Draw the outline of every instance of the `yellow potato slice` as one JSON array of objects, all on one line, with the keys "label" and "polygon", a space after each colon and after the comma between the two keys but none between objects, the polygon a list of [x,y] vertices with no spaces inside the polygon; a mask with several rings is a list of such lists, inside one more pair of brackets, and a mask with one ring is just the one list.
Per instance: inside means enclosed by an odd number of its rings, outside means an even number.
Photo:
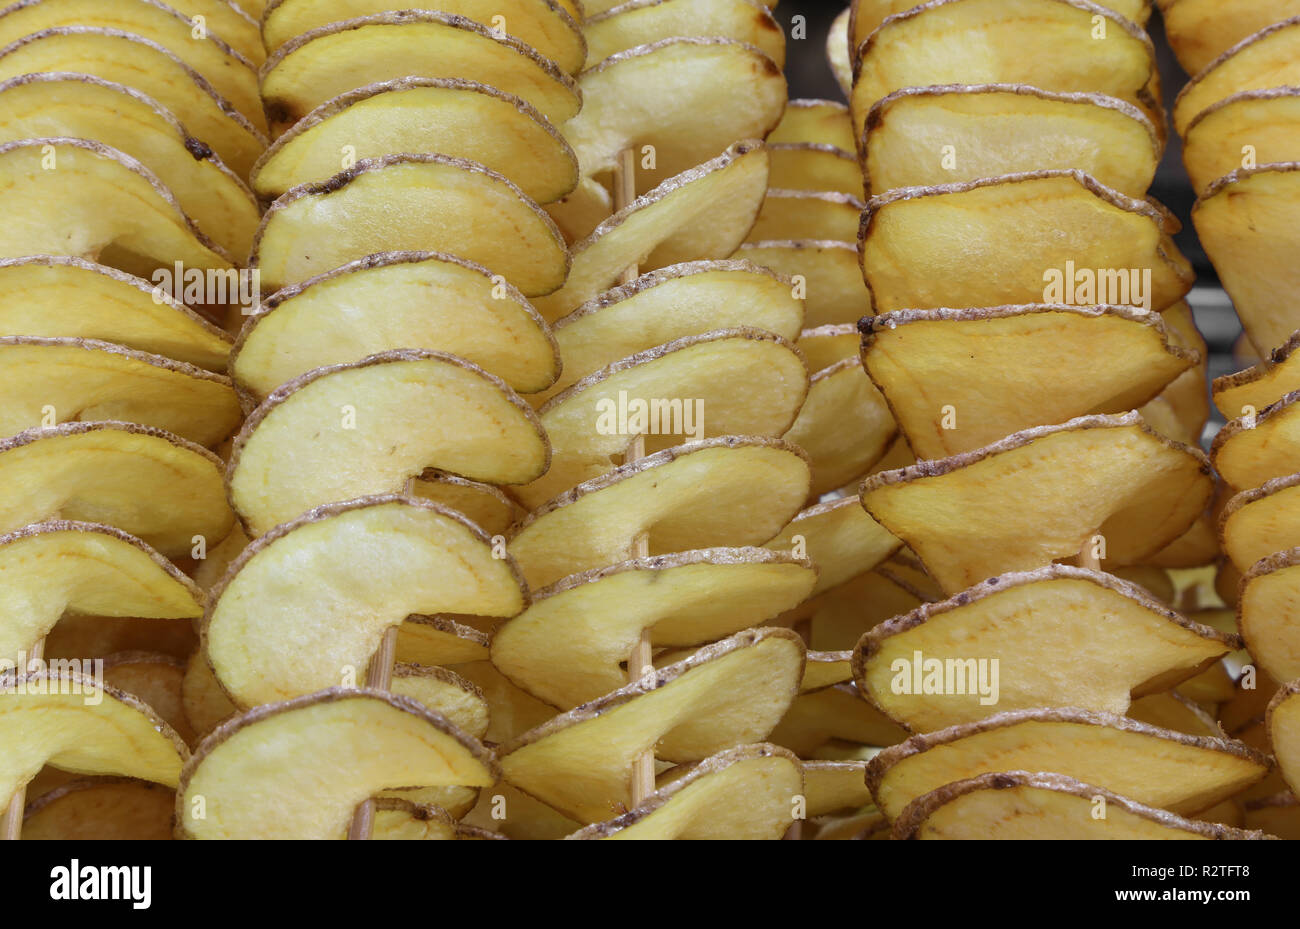
[{"label": "yellow potato slice", "polygon": [[1244,840],[1273,838],[1262,833],[1185,818],[1062,775],[1016,771],[985,774],[948,784],[912,801],[900,814],[891,832],[894,839],[993,840]]},{"label": "yellow potato slice", "polygon": [[213,543],[227,535],[233,521],[222,486],[219,459],[202,448],[163,431],[123,422],[72,423],[28,431],[0,442],[0,482],[10,490],[0,509],[0,532],[51,519],[104,522],[140,538],[168,558],[189,552],[199,536]]},{"label": "yellow potato slice", "polygon": [[829,651],[853,649],[863,633],[886,619],[909,612],[926,601],[920,592],[890,570],[886,564],[829,590],[804,605],[809,623],[809,644],[811,648]]},{"label": "yellow potato slice", "polygon": [[1232,420],[1218,432],[1211,447],[1211,458],[1216,470],[1225,481],[1234,488],[1252,488],[1273,479],[1289,475],[1297,470],[1296,459],[1297,447],[1300,442],[1300,390],[1288,394],[1254,415]]},{"label": "yellow potato slice", "polygon": [[830,240],[773,240],[742,244],[734,256],[768,268],[795,281],[797,294],[805,300],[807,327],[852,323],[872,313],[870,296],[866,288],[858,262],[858,252],[853,243]]},{"label": "yellow potato slice", "polygon": [[362,86],[412,76],[474,80],[524,100],[557,125],[578,113],[583,98],[575,83],[558,65],[519,40],[468,19],[448,13],[421,10],[383,12],[332,23],[300,34],[277,48],[261,69],[261,90],[272,129],[285,129],[325,102]]},{"label": "yellow potato slice", "polygon": [[22,827],[22,840],[70,840],[74,841],[125,840],[157,841],[173,839],[172,818],[175,802],[174,791],[160,784],[126,778],[100,777],[77,779],[45,793],[27,804]]},{"label": "yellow potato slice", "polygon": [[541,588],[569,575],[630,559],[636,535],[646,532],[650,555],[665,554],[722,545],[745,546],[769,540],[792,518],[808,495],[809,465],[798,449],[780,440],[745,437],[726,437],[691,443],[651,455],[580,485],[534,511],[512,530],[509,546],[531,588]]},{"label": "yellow potato slice", "polygon": [[582,824],[573,820],[515,788],[504,780],[480,794],[477,805],[465,818],[465,823],[508,839],[525,840],[560,840],[580,828]]},{"label": "yellow potato slice", "polygon": [[413,615],[405,618],[398,630],[397,658],[402,661],[431,666],[461,665],[468,662],[478,662],[486,660],[489,654],[489,637],[486,633],[445,616],[433,616]]},{"label": "yellow potato slice", "polygon": [[[514,38],[552,60],[565,71],[572,73],[581,67],[585,57],[584,30],[569,12],[552,0],[440,0],[438,11],[468,19]],[[267,51],[272,52],[301,34],[345,20],[386,13],[393,9],[391,0],[270,0],[262,19],[262,34]]]},{"label": "yellow potato slice", "polygon": [[1142,197],[1152,182],[1163,149],[1156,127],[1140,109],[1124,101],[1094,93],[1058,93],[1023,84],[968,84],[902,89],[877,102],[866,116],[863,167],[868,195],[910,186],[932,186],[1042,169],[1076,169],[1129,197]]},{"label": "yellow potato slice", "polygon": [[[225,579],[213,591],[201,630],[205,653],[222,685],[237,705],[246,707],[294,697],[362,678],[364,668],[388,628],[401,625],[409,614],[451,612],[510,617],[525,607],[527,595],[511,560],[494,558],[490,538],[458,514],[429,502],[383,495],[320,508],[257,539],[234,561]],[[290,576],[314,578],[314,583],[285,586],[276,579]]]},{"label": "yellow potato slice", "polygon": [[1280,23],[1275,21],[1234,45],[1196,74],[1184,87],[1175,101],[1172,112],[1174,127],[1183,135],[1193,119],[1212,105],[1236,93],[1282,86],[1295,86],[1300,80],[1300,16],[1294,15]]},{"label": "yellow potato slice", "polygon": [[727,257],[742,243],[752,226],[765,195],[768,178],[768,154],[761,142],[745,141],[735,143],[718,157],[669,179],[600,223],[589,236],[572,247],[572,265],[563,288],[534,302],[548,323],[568,314],[612,286],[627,268],[635,264],[648,271],[687,261]]},{"label": "yellow potato slice", "polygon": [[697,764],[685,775],[652,793],[641,805],[616,818],[589,826],[567,837],[576,840],[779,840],[793,821],[797,799],[804,793],[804,779],[797,757],[777,746],[762,743],[725,750]]},{"label": "yellow potato slice", "polygon": [[1300,688],[1295,680],[1279,689],[1268,705],[1266,720],[1267,733],[1281,774],[1294,795],[1300,787],[1300,699],[1296,699]]},{"label": "yellow potato slice", "polygon": [[[1194,274],[1170,237],[1178,222],[1149,202],[1129,198],[1076,171],[1053,170],[1012,175],[938,187],[897,190],[869,201],[859,236],[863,272],[877,313],[906,309],[985,306],[1039,302],[1094,304],[1100,290],[1123,292],[1123,283],[1129,283],[1129,302],[1157,312],[1174,303],[1189,291]],[[1124,272],[1122,283],[1114,272]]]},{"label": "yellow potato slice", "polygon": [[[1060,423],[1082,414],[1126,412],[1152,400],[1171,381],[1201,359],[1197,353],[1172,344],[1170,334],[1158,315],[1123,306],[1072,306],[1039,304],[964,310],[901,311],[880,315],[864,324],[862,363],[886,400],[915,453],[924,460],[970,451],[1023,428]],[[1058,389],[1063,380],[1077,386],[1068,392]]]},{"label": "yellow potato slice", "polygon": [[[748,238],[750,242],[785,239],[820,238],[850,241],[855,239],[863,204],[850,194],[823,190],[785,190],[771,186]],[[777,178],[773,176],[771,184],[777,184]]]},{"label": "yellow potato slice", "polygon": [[1201,112],[1188,126],[1183,151],[1183,161],[1195,189],[1200,192],[1210,187],[1214,181],[1240,168],[1258,164],[1270,164],[1300,161],[1300,146],[1297,142],[1297,127],[1300,122],[1300,87],[1271,87],[1232,94]]},{"label": "yellow potato slice", "polygon": [[[491,483],[525,483],[547,470],[549,446],[534,413],[502,381],[459,357],[426,350],[396,350],[373,355],[359,362],[316,369],[278,388],[246,421],[231,450],[227,476],[231,501],[253,537],[320,504],[351,499],[367,493],[394,492],[429,466]],[[290,448],[299,467],[286,470],[282,456]]]},{"label": "yellow potato slice", "polygon": [[1249,800],[1244,803],[1244,818],[1243,827],[1251,829],[1257,829],[1282,839],[1294,840],[1300,836],[1300,800],[1288,790],[1270,796]]},{"label": "yellow potato slice", "polygon": [[497,766],[489,751],[445,719],[410,698],[377,691],[336,688],[285,702],[254,709],[222,725],[203,742],[182,772],[176,807],[177,834],[193,838],[277,838],[322,839],[342,838],[356,806],[386,788],[413,783],[486,787],[496,780]]},{"label": "yellow potato slice", "polygon": [[65,612],[94,616],[119,616],[154,619],[202,616],[205,597],[196,585],[172,564],[140,540],[113,527],[85,522],[56,521],[33,524],[0,537],[0,656],[13,657],[20,651],[27,651],[52,630]]},{"label": "yellow potato slice", "polygon": [[151,97],[178,118],[191,134],[191,146],[202,158],[207,150],[214,151],[239,177],[245,178],[267,142],[264,122],[259,118],[257,126],[241,113],[200,74],[166,48],[145,37],[115,29],[71,26],[35,32],[0,49],[0,79],[10,79],[41,72],[68,72],[85,74],[129,86]]},{"label": "yellow potato slice", "polygon": [[1217,378],[1211,383],[1214,404],[1227,420],[1232,420],[1264,408],[1287,394],[1300,389],[1300,354],[1295,351],[1300,345],[1300,333],[1296,333],[1267,353],[1267,357],[1254,366],[1235,373]]},{"label": "yellow potato slice", "polygon": [[836,685],[843,684],[852,680],[851,651],[826,652],[808,651],[806,659],[805,670],[800,687],[801,694],[812,692]]},{"label": "yellow potato slice", "polygon": [[877,706],[915,732],[976,721],[997,712],[1042,707],[1072,707],[1125,714],[1132,696],[1162,691],[1190,677],[1240,645],[1238,638],[1175,614],[1138,587],[1107,574],[1054,564],[1034,571],[1007,574],[985,582],[942,603],[926,604],[909,614],[889,620],[864,635],[854,651],[853,672],[858,688]]},{"label": "yellow potato slice", "polygon": [[534,594],[532,605],[498,629],[492,639],[492,662],[520,687],[564,710],[595,699],[626,684],[628,671],[622,666],[646,629],[654,646],[695,646],[759,625],[807,597],[817,576],[816,568],[807,560],[755,548],[703,550],[630,561],[571,576]]},{"label": "yellow potato slice", "polygon": [[819,495],[831,491],[860,476],[884,456],[897,434],[898,428],[883,395],[872,383],[857,358],[848,358],[813,375],[807,399],[796,421],[783,437],[807,451],[813,463],[812,494]]},{"label": "yellow potato slice", "polygon": [[1009,712],[919,736],[880,752],[868,765],[866,780],[879,809],[895,821],[908,803],[942,785],[977,775],[1007,770],[1051,771],[1092,783],[1105,782],[1108,789],[1153,806],[1188,815],[1203,811],[1267,775],[1273,760],[1238,741],[1193,736],[1162,729],[1112,714],[1072,709],[1041,709]]},{"label": "yellow potato slice", "polygon": [[872,801],[864,782],[865,760],[844,761],[822,760],[802,761],[808,818],[820,817],[843,811],[858,810],[870,805]]},{"label": "yellow potato slice", "polygon": [[704,648],[688,658],[557,717],[505,744],[500,750],[505,778],[519,789],[582,822],[597,822],[631,808],[631,762],[644,751],[653,748],[656,755],[670,761],[698,761],[726,748],[763,739],[780,718],[796,693],[804,652],[801,640],[789,630],[770,628],[747,631]]},{"label": "yellow potato slice", "polygon": [[[770,185],[775,188],[810,191],[835,191],[858,197],[863,194],[863,181],[855,156],[850,152],[828,145],[813,143],[775,143],[768,145],[772,160]],[[793,233],[772,238],[798,238]]]},{"label": "yellow potato slice", "polygon": [[[1300,492],[1296,489],[1300,481],[1300,474],[1271,479],[1260,486],[1233,496],[1223,507],[1218,526],[1223,549],[1239,572],[1247,572],[1258,562],[1266,557],[1300,545],[1300,511],[1295,510],[1300,501]],[[1281,679],[1289,679],[1294,675],[1282,675]]]},{"label": "yellow potato slice", "polygon": [[766,138],[771,143],[812,143],[828,145],[846,151],[854,151],[857,143],[853,135],[852,122],[846,105],[837,101],[813,99],[795,99],[788,102],[781,120]]},{"label": "yellow potato slice", "polygon": [[[1167,328],[1171,344],[1198,356],[1200,360],[1175,378],[1153,399],[1137,409],[1143,418],[1158,431],[1177,441],[1193,445],[1198,445],[1209,418],[1208,378],[1209,352],[1206,342],[1197,328],[1191,308],[1185,301],[1180,301],[1161,313],[1161,320]],[[1208,537],[1212,541],[1212,530]]]},{"label": "yellow potato slice", "polygon": [[907,738],[908,732],[863,699],[853,683],[842,683],[801,694],[793,702],[777,727],[771,732],[770,740],[788,748],[801,757],[812,757],[831,740],[871,746],[892,745]]},{"label": "yellow potato slice", "polygon": [[857,357],[860,346],[860,335],[857,326],[853,324],[839,324],[822,326],[804,330],[800,333],[797,345],[804,355],[809,371],[814,373],[819,372],[846,359]]},{"label": "yellow potato slice", "polygon": [[0,256],[12,257],[36,254],[67,255],[101,262],[137,276],[149,277],[157,267],[171,268],[174,260],[194,269],[225,269],[233,266],[226,252],[191,223],[173,196],[141,163],[98,142],[73,138],[28,139],[0,145],[0,187],[8,220],[0,237]]},{"label": "yellow potato slice", "polygon": [[576,157],[566,141],[542,115],[525,101],[483,84],[457,79],[409,77],[360,87],[324,103],[296,123],[263,154],[252,170],[252,185],[259,195],[270,200],[303,183],[323,183],[347,166],[340,153],[347,152],[356,160],[407,152],[435,152],[474,161],[511,179],[528,197],[542,204],[558,200],[574,189],[579,178]]},{"label": "yellow potato slice", "polygon": [[1203,708],[1175,691],[1169,691],[1163,693],[1149,694],[1132,701],[1125,715],[1142,722],[1161,728],[1169,729],[1197,736],[1219,737],[1224,734],[1217,721]]},{"label": "yellow potato slice", "polygon": [[766,6],[752,0],[627,0],[608,10],[588,17],[583,26],[587,44],[587,68],[593,67],[614,54],[669,38],[688,37],[719,37],[746,44],[759,50],[781,68],[785,67],[785,37],[782,29]]},{"label": "yellow potato slice", "polygon": [[1199,450],[1175,443],[1152,432],[1135,412],[1122,415],[1081,417],[1060,425],[1024,430],[977,451],[868,477],[861,490],[862,505],[886,529],[903,539],[921,558],[930,574],[950,595],[1003,572],[1033,569],[1056,559],[1076,556],[1098,534],[1104,537],[1106,563],[1137,564],[1182,535],[1208,505],[1213,489],[1208,462]]},{"label": "yellow potato slice", "polygon": [[[479,687],[484,694],[489,706],[489,727],[484,737],[490,743],[501,744],[557,715],[556,709],[536,699],[511,683],[486,657],[486,652],[483,659],[455,665],[454,669],[457,674]],[[498,783],[497,788],[506,786]]]},{"label": "yellow potato slice", "polygon": [[377,252],[425,249],[448,252],[482,265],[495,274],[500,274],[527,296],[550,293],[564,283],[569,257],[559,232],[552,221],[509,180],[471,161],[434,154],[396,155],[362,161],[324,184],[297,187],[273,203],[258,231],[249,265],[260,269],[264,286],[271,290],[302,281]]},{"label": "yellow potato slice", "polygon": [[261,401],[277,387],[316,368],[355,361],[376,353],[403,348],[428,348],[458,355],[501,377],[512,388],[530,393],[552,384],[560,370],[560,354],[543,320],[519,291],[482,266],[448,254],[433,252],[391,252],[368,256],[283,289],[263,301],[242,329],[229,360],[235,383]]},{"label": "yellow potato slice", "polygon": [[[375,802],[372,839],[391,841],[445,841],[491,839],[502,839],[505,837],[473,827],[461,825],[443,808],[435,804],[428,804],[399,797],[383,796]],[[347,831],[345,827],[337,838],[345,838]],[[462,788],[447,788],[454,791]]]},{"label": "yellow potato slice", "polygon": [[203,28],[210,30],[255,64],[259,64],[265,59],[266,51],[262,40],[259,21],[242,9],[232,0],[173,0],[169,5],[189,18],[194,27],[198,27],[201,16]]},{"label": "yellow potato slice", "polygon": [[455,475],[431,469],[422,473],[412,484],[411,492],[413,496],[435,502],[460,512],[490,535],[504,534],[520,514],[517,505],[495,486],[468,480]]},{"label": "yellow potato slice", "polygon": [[183,704],[182,691],[185,663],[174,656],[146,651],[126,651],[106,656],[103,665],[103,677],[104,683],[141,700],[170,726],[188,747],[197,743],[196,733],[189,723]]},{"label": "yellow potato slice", "polygon": [[1300,637],[1293,619],[1295,606],[1300,599],[1297,583],[1300,578],[1300,552],[1289,547],[1261,560],[1244,573],[1237,610],[1237,622],[1252,657],[1267,674],[1277,680],[1291,680],[1300,676]]},{"label": "yellow potato slice", "polygon": [[242,259],[248,252],[261,214],[252,193],[210,149],[205,153],[174,115],[135,89],[85,74],[30,74],[0,82],[0,144],[30,138],[72,137],[97,140],[142,163],[175,197],[181,209],[194,220],[196,226],[230,254]]},{"label": "yellow potato slice", "polygon": [[855,497],[845,497],[813,505],[799,513],[765,546],[773,551],[806,554],[818,568],[818,579],[811,593],[821,594],[873,569],[896,552],[902,542],[890,534],[865,512]]},{"label": "yellow potato slice", "polygon": [[833,20],[827,34],[826,45],[826,56],[828,65],[843,95],[847,98],[851,96],[853,79],[849,39],[849,25],[852,7],[846,7]]},{"label": "yellow potato slice", "polygon": [[1231,10],[1231,16],[1216,0],[1158,0],[1167,38],[1184,70],[1191,75],[1197,74],[1238,43],[1266,27],[1300,13],[1300,5],[1293,0],[1262,0]]}]

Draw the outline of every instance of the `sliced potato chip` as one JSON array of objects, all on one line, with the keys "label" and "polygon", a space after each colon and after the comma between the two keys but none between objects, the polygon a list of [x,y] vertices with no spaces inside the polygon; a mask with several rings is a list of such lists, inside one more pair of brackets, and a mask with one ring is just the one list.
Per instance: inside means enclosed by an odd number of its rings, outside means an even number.
[{"label": "sliced potato chip", "polygon": [[[768,145],[772,160],[770,185],[775,188],[810,191],[837,191],[859,198],[863,192],[863,182],[855,156],[850,152],[828,145],[813,143],[775,143]],[[793,233],[772,238],[798,238]]]},{"label": "sliced potato chip", "polygon": [[848,650],[829,652],[808,651],[806,658],[805,669],[800,688],[800,693],[808,693],[851,681],[853,676],[851,666],[852,652]]},{"label": "sliced potato chip", "polygon": [[1267,674],[1277,680],[1291,680],[1300,676],[1300,636],[1294,621],[1295,607],[1300,598],[1300,550],[1290,547],[1257,561],[1244,575],[1237,607],[1237,621],[1249,652]]},{"label": "sliced potato chip", "polygon": [[1264,408],[1287,394],[1300,389],[1300,354],[1295,351],[1300,345],[1300,333],[1296,333],[1267,353],[1267,357],[1254,366],[1235,373],[1217,378],[1212,383],[1212,392],[1215,405],[1227,420],[1231,420]]},{"label": "sliced potato chip", "polygon": [[492,787],[481,792],[476,806],[465,818],[465,823],[481,829],[485,829],[509,839],[524,840],[561,840],[583,825],[517,789],[504,780]]},{"label": "sliced potato chip", "polygon": [[1166,35],[1184,70],[1191,75],[1197,74],[1227,50],[1261,29],[1300,13],[1300,5],[1293,0],[1261,0],[1231,11],[1231,16],[1214,0],[1157,0],[1160,7]]},{"label": "sliced potato chip", "polygon": [[[823,190],[786,190],[773,187],[769,189],[754,226],[748,237],[748,241],[813,238],[823,238],[852,241],[855,237],[863,204],[850,194]],[[778,181],[774,175],[769,184],[774,184]]]},{"label": "sliced potato chip", "polygon": [[779,240],[747,243],[740,246],[735,255],[766,267],[793,280],[796,294],[804,299],[806,308],[805,326],[810,328],[836,324],[856,323],[862,316],[872,314],[870,298],[858,264],[857,250],[852,243],[829,240]]},{"label": "sliced potato chip", "polygon": [[851,683],[842,683],[799,695],[793,702],[779,724],[770,734],[770,740],[792,750],[801,757],[813,757],[830,739],[870,746],[892,745],[907,738],[907,731],[862,698],[855,685]]},{"label": "sliced potato chip", "polygon": [[1270,796],[1248,801],[1244,804],[1244,827],[1251,829],[1257,829],[1282,839],[1294,840],[1300,837],[1300,800],[1288,790]]},{"label": "sliced potato chip", "polygon": [[856,144],[852,129],[852,122],[846,105],[837,101],[812,99],[795,99],[788,102],[781,120],[766,138],[771,143],[815,143],[827,145],[847,151],[854,151]]},{"label": "sliced potato chip", "polygon": [[804,605],[809,623],[809,646],[817,650],[839,651],[853,648],[863,633],[885,620],[908,612],[926,601],[920,592],[893,572],[886,564],[827,591]]},{"label": "sliced potato chip", "polygon": [[[556,709],[536,699],[510,682],[486,657],[485,653],[484,659],[455,665],[454,669],[457,674],[476,685],[484,694],[489,706],[489,727],[484,737],[489,743],[502,744],[550,719],[557,714]],[[505,783],[498,783],[497,788],[505,788]],[[576,825],[566,831],[573,831]]]},{"label": "sliced potato chip", "polygon": [[1293,794],[1300,790],[1300,698],[1300,682],[1292,681],[1279,689],[1268,705],[1266,720],[1267,734],[1277,761],[1279,770]]},{"label": "sliced potato chip", "polygon": [[1211,447],[1211,458],[1216,470],[1225,481],[1234,488],[1256,487],[1272,479],[1289,475],[1297,470],[1296,457],[1300,439],[1300,391],[1294,391],[1252,415],[1230,421],[1216,435]]},{"label": "sliced potato chip", "polygon": [[[1300,545],[1300,490],[1300,474],[1271,479],[1259,487],[1238,494],[1229,499],[1220,515],[1219,529],[1224,551],[1240,573],[1248,572],[1257,562],[1266,557]],[[1283,680],[1293,675],[1282,675]]]},{"label": "sliced potato chip", "polygon": [[1297,143],[1296,127],[1300,120],[1300,87],[1271,87],[1235,93],[1212,105],[1195,117],[1187,128],[1183,151],[1183,161],[1195,189],[1199,192],[1205,190],[1216,180],[1246,165],[1245,157],[1248,152],[1255,165],[1300,161],[1300,147]]},{"label": "sliced potato chip", "polygon": [[865,787],[864,776],[866,760],[843,761],[815,760],[802,762],[804,778],[804,792],[807,798],[807,812],[809,819],[848,810],[858,810],[871,804],[870,792]]},{"label": "sliced potato chip", "polygon": [[232,0],[174,0],[169,5],[189,18],[192,24],[197,25],[201,16],[204,28],[209,28],[252,62],[256,64],[264,60],[266,52],[262,41],[259,23],[260,17],[255,18]]},{"label": "sliced potato chip", "polygon": [[812,593],[821,594],[873,569],[897,551],[902,544],[865,512],[855,497],[846,497],[812,505],[797,515],[765,546],[775,551],[795,553],[801,557],[806,554],[818,568],[818,577]]},{"label": "sliced potato chip", "polygon": [[165,786],[147,781],[113,777],[79,778],[45,793],[27,804],[22,827],[22,840],[71,840],[75,841],[122,840],[160,841],[173,839],[172,818],[175,802],[174,791]]},{"label": "sliced potato chip", "polygon": [[1222,737],[1224,733],[1220,726],[1205,709],[1175,691],[1169,691],[1163,693],[1149,694],[1132,701],[1126,714],[1131,718],[1161,728],[1170,729],[1196,736]]},{"label": "sliced potato chip", "polygon": [[498,487],[473,481],[433,469],[428,469],[412,482],[411,492],[413,496],[429,500],[460,512],[490,535],[504,534],[520,514],[516,505]]},{"label": "sliced potato chip", "polygon": [[396,655],[401,661],[430,666],[460,665],[464,663],[485,661],[489,654],[489,636],[484,632],[444,616],[411,615],[406,617],[399,628]]},{"label": "sliced potato chip", "polygon": [[841,11],[833,20],[827,34],[826,45],[826,55],[828,64],[833,75],[843,94],[847,98],[851,96],[853,79],[849,39],[849,24],[852,6]]},{"label": "sliced potato chip", "polygon": [[810,372],[819,372],[848,358],[856,357],[860,347],[860,335],[856,325],[849,324],[822,326],[804,330],[799,334],[798,346],[803,354]]},{"label": "sliced potato chip", "polygon": [[175,656],[145,651],[131,651],[108,655],[103,662],[103,683],[138,698],[169,725],[187,746],[197,743],[196,734],[189,722],[183,706],[182,685],[186,664]]},{"label": "sliced potato chip", "polygon": [[[1208,378],[1209,352],[1207,344],[1197,328],[1191,308],[1184,299],[1161,312],[1161,319],[1168,331],[1173,345],[1198,355],[1200,360],[1169,383],[1159,395],[1139,408],[1139,413],[1158,431],[1178,441],[1193,445],[1198,445],[1209,418],[1210,408],[1207,388]],[[1190,549],[1185,553],[1175,552],[1170,555],[1192,557]],[[1213,531],[1202,539],[1213,540]]]},{"label": "sliced potato chip", "polygon": [[782,29],[766,6],[752,0],[627,0],[608,10],[588,17],[582,26],[587,42],[587,67],[594,66],[614,54],[667,39],[681,37],[719,37],[754,46],[782,69],[785,64],[785,39]]},{"label": "sliced potato chip", "polygon": [[1212,105],[1235,93],[1281,86],[1295,86],[1300,80],[1300,17],[1294,14],[1284,21],[1271,23],[1233,45],[1202,69],[1185,85],[1175,101],[1172,112],[1174,126],[1180,134],[1185,134],[1192,119]]}]

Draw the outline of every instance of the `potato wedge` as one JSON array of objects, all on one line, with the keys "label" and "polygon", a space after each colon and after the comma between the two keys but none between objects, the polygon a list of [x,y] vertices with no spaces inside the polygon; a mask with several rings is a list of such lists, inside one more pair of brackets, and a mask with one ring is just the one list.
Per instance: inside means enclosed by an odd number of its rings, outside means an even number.
[{"label": "potato wedge", "polygon": [[[319,368],[278,388],[250,415],[232,446],[227,473],[231,501],[253,537],[322,503],[347,500],[368,493],[394,492],[430,466],[491,483],[525,483],[547,470],[550,448],[534,413],[502,381],[459,357],[426,350],[396,350],[373,355],[355,363]],[[285,470],[281,455],[292,448],[299,468]]]},{"label": "potato wedge", "polygon": [[1244,571],[1237,608],[1237,622],[1252,657],[1267,674],[1277,680],[1292,680],[1300,676],[1300,638],[1294,621],[1296,604],[1300,599],[1297,583],[1300,579],[1300,550],[1290,547],[1262,559]]},{"label": "potato wedge", "polygon": [[378,691],[335,689],[252,710],[223,724],[202,743],[181,774],[176,806],[178,835],[193,838],[279,838],[324,839],[342,838],[356,805],[385,789],[406,784],[488,786],[496,780],[497,766],[490,752],[441,716],[409,698]]},{"label": "potato wedge", "polygon": [[783,30],[767,7],[754,0],[627,0],[608,10],[588,17],[582,26],[588,44],[586,66],[591,68],[614,54],[669,38],[688,37],[718,37],[740,42],[758,49],[780,68],[785,67],[785,39]]},{"label": "potato wedge", "polygon": [[[222,686],[238,706],[248,707],[303,695],[363,677],[362,671],[388,628],[401,625],[410,614],[454,612],[511,617],[525,606],[528,597],[511,560],[493,558],[491,540],[461,515],[432,503],[392,495],[366,498],[319,508],[253,541],[232,564],[224,580],[214,589],[201,628],[204,651]],[[314,578],[314,583],[285,586],[275,580],[291,575]]]},{"label": "potato wedge", "polygon": [[1300,439],[1300,390],[1286,395],[1253,415],[1232,420],[1217,433],[1211,447],[1211,460],[1220,476],[1233,488],[1249,488],[1258,486],[1275,478],[1288,476],[1297,470],[1296,456]]},{"label": "potato wedge", "polygon": [[[1213,491],[1208,462],[1199,450],[1180,445],[1152,432],[1136,414],[1080,417],[1061,425],[1028,429],[977,451],[871,476],[862,485],[862,504],[879,523],[910,546],[948,595],[1007,571],[1026,570],[1079,554],[1098,532],[1104,537],[1106,563],[1132,565],[1157,552],[1188,529],[1208,504]],[[1031,511],[1023,505],[1028,498],[1035,502]],[[1074,464],[1087,460],[1086,469]]]},{"label": "potato wedge", "polygon": [[1175,101],[1172,111],[1174,126],[1180,134],[1185,134],[1192,120],[1214,104],[1236,93],[1282,86],[1295,86],[1300,80],[1300,16],[1292,15],[1289,19],[1271,23],[1232,46],[1198,72],[1184,87]]},{"label": "potato wedge", "polygon": [[797,293],[804,299],[806,309],[805,326],[810,328],[836,324],[855,323],[863,316],[872,314],[870,296],[865,286],[858,262],[857,250],[852,243],[829,240],[776,240],[744,243],[735,253],[735,257],[748,260],[794,280]]},{"label": "potato wedge", "polygon": [[1279,689],[1268,705],[1266,720],[1267,733],[1281,774],[1294,795],[1300,787],[1300,701],[1297,697],[1300,689],[1293,680]]},{"label": "potato wedge", "polygon": [[1196,75],[1233,46],[1264,28],[1300,13],[1300,5],[1293,0],[1261,0],[1231,11],[1231,16],[1214,0],[1158,0],[1167,38],[1184,70],[1190,75]]},{"label": "potato wedge", "polygon": [[780,122],[766,138],[771,143],[814,143],[827,145],[846,151],[854,151],[857,143],[853,136],[852,123],[847,106],[839,101],[812,99],[789,100]]},{"label": "potato wedge", "polygon": [[79,778],[44,794],[27,804],[22,825],[22,840],[71,840],[75,841],[120,840],[160,841],[173,839],[172,818],[175,802],[174,791],[165,786],[147,781],[113,777]]},{"label": "potato wedge", "polygon": [[805,553],[818,568],[817,582],[811,593],[821,594],[873,569],[896,552],[902,542],[890,534],[865,512],[855,497],[845,497],[816,504],[800,512],[765,547],[775,551]]},{"label": "potato wedge", "polygon": [[1300,87],[1271,87],[1235,93],[1210,106],[1195,117],[1187,128],[1183,151],[1183,161],[1194,187],[1198,193],[1207,189],[1216,180],[1240,168],[1258,164],[1270,164],[1300,161],[1300,146],[1297,142],[1297,127],[1300,123]]},{"label": "potato wedge", "polygon": [[[823,238],[850,241],[855,238],[860,215],[864,205],[850,194],[823,190],[787,190],[770,186],[753,228],[747,238],[750,242],[782,239]],[[776,185],[777,179],[774,175],[769,184]]]},{"label": "potato wedge", "polygon": [[793,751],[801,757],[812,757],[832,739],[864,746],[892,745],[907,738],[908,732],[862,698],[855,685],[848,682],[801,694],[793,701],[785,715],[770,735],[770,740]]},{"label": "potato wedge", "polygon": [[897,434],[898,428],[883,395],[871,382],[858,359],[848,358],[813,375],[807,399],[796,421],[783,437],[807,451],[813,463],[812,495],[818,496],[836,489],[862,475],[884,456]]}]

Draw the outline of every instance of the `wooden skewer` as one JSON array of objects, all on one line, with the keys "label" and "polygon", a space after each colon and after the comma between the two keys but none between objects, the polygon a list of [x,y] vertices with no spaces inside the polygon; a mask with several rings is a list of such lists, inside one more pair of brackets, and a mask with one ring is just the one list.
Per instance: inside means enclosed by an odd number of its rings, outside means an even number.
[{"label": "wooden skewer", "polygon": [[[10,841],[18,841],[21,837],[26,802],[27,788],[25,783],[15,793],[10,800],[3,826],[2,835],[3,840]],[[41,638],[32,648],[27,661],[38,661],[43,658],[45,646],[45,639]],[[27,669],[16,669],[19,676]]]}]

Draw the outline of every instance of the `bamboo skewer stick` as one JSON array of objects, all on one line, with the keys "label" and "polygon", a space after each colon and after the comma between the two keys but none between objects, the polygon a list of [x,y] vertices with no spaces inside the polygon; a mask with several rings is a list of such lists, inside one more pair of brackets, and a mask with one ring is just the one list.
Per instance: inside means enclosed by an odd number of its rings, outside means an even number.
[{"label": "bamboo skewer stick", "polygon": [[[15,793],[10,800],[0,836],[7,841],[16,841],[21,838],[21,834],[26,803],[27,789],[25,783]],[[44,653],[46,639],[42,639],[34,645],[28,657],[28,662],[42,660]],[[26,669],[18,669],[19,676]]]}]

